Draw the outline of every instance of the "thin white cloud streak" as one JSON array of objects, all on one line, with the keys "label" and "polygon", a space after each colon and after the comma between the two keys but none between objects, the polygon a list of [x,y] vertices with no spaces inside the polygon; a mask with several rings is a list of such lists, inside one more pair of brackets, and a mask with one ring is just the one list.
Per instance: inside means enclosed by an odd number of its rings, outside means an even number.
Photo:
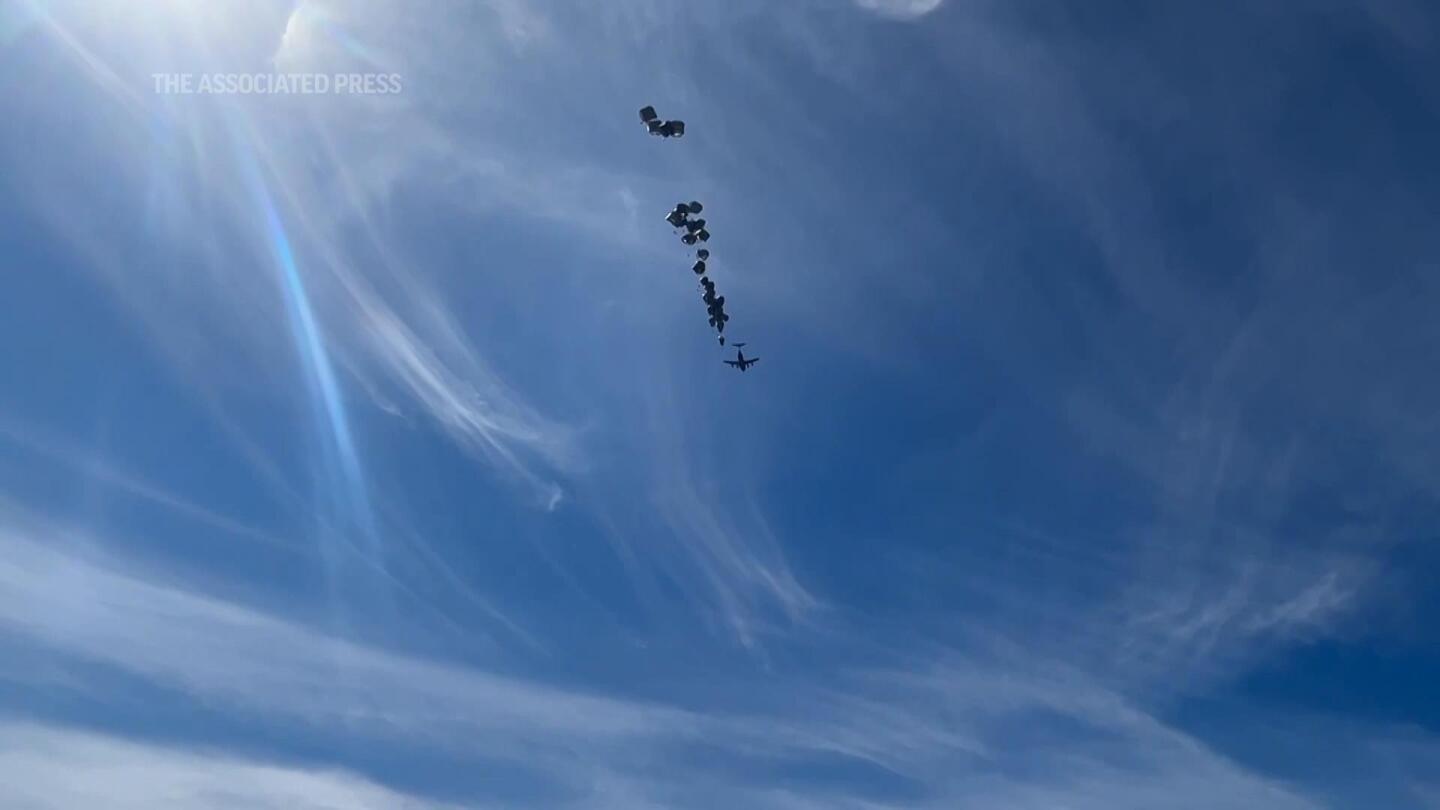
[{"label": "thin white cloud streak", "polygon": [[[0,415],[0,442],[8,442],[79,473],[86,484],[97,483],[120,493],[155,505],[189,522],[192,526],[213,531],[197,531],[190,536],[217,543],[221,535],[261,544],[266,548],[315,561],[316,549],[298,537],[286,537],[259,529],[230,516],[218,513],[109,462],[33,425],[15,423]],[[383,561],[348,543],[342,547],[365,567],[462,637],[471,640],[477,631],[475,622],[462,623],[434,605],[429,596],[435,587],[436,577],[486,617],[501,638],[515,639],[533,651],[545,649],[540,640],[471,587],[433,547],[386,510],[381,529],[390,540],[401,545],[412,555],[403,560],[409,570],[419,569],[426,588],[418,590],[400,572],[394,561]],[[18,503],[0,495],[0,510],[15,516],[24,516],[31,526],[43,522]],[[336,533],[335,528],[321,524],[321,531]],[[294,502],[300,500],[293,492],[285,491]]]},{"label": "thin white cloud streak", "polygon": [[[351,281],[351,289],[366,325],[366,339],[373,352],[439,424],[483,457],[520,478],[538,493],[547,508],[553,509],[563,497],[561,486],[534,473],[518,454],[515,446],[539,448],[554,463],[571,458],[564,435],[567,429],[551,424],[518,402],[494,376],[483,370],[477,359],[458,342],[463,365],[459,374],[441,361],[395,314]],[[433,323],[444,324],[449,320],[445,313],[432,309]],[[477,380],[489,380],[483,391],[475,385]]]},{"label": "thin white cloud streak", "polygon": [[[1111,660],[1119,672],[1141,682],[1167,681],[1184,672],[1184,682],[1192,688],[1236,672],[1259,657],[1299,641],[1328,635],[1356,609],[1359,597],[1374,575],[1374,565],[1358,558],[1304,549],[1276,550],[1271,541],[1249,531],[1216,531],[1213,549],[1177,555],[1167,567],[1153,537],[1145,538],[1131,566],[1132,585],[1119,587],[1117,597],[1100,610],[1115,630]],[[1170,531],[1156,527],[1156,536],[1178,536]]]},{"label": "thin white cloud streak", "polygon": [[103,734],[20,722],[0,722],[0,804],[20,810],[66,810],[103,807],[109,810],[151,810],[170,807],[200,810],[365,810],[442,810],[450,806],[392,791],[357,776],[337,771],[309,770],[244,760],[220,755],[145,744]]},{"label": "thin white cloud streak", "polygon": [[652,499],[656,513],[686,550],[688,559],[700,576],[694,587],[710,594],[724,624],[743,645],[750,646],[776,624],[763,618],[776,610],[789,624],[802,620],[820,604],[792,575],[775,540],[758,517],[739,523],[721,507],[712,506],[684,476],[683,469],[674,468],[674,477],[656,482]]},{"label": "thin white cloud streak", "polygon": [[1342,584],[1341,577],[1334,571],[1328,571],[1312,584],[1290,598],[1281,601],[1253,618],[1246,626],[1246,631],[1258,633],[1272,632],[1289,633],[1322,626],[1335,615],[1350,605],[1355,598],[1355,585]]},{"label": "thin white cloud streak", "polygon": [[83,478],[92,479],[123,493],[154,504],[203,526],[233,536],[260,543],[268,547],[291,553],[300,553],[304,551],[298,544],[265,532],[177,495],[131,472],[119,468],[97,455],[89,454],[59,437],[49,436],[38,426],[17,424],[0,413],[0,440],[35,453],[81,474]]},{"label": "thin white cloud streak", "polygon": [[52,14],[48,12],[35,0],[17,0],[21,5],[28,9],[32,19],[38,19],[50,36],[63,45],[78,65],[82,67],[88,78],[132,115],[143,118],[145,106],[144,101],[138,92],[118,74],[98,55],[73,34]]},{"label": "thin white cloud streak", "polygon": [[[720,634],[763,654],[764,640],[804,626],[823,610],[823,600],[812,593],[791,570],[780,538],[776,536],[745,481],[721,476],[713,471],[726,465],[713,440],[738,445],[744,440],[724,430],[709,435],[678,415],[696,412],[668,377],[669,367],[661,366],[655,379],[647,380],[633,407],[648,418],[641,420],[644,449],[611,465],[615,480],[603,476],[586,490],[593,508],[606,517],[618,555],[628,562],[643,554],[645,565],[683,587],[684,595]],[[638,514],[624,507],[637,497],[648,507]]]},{"label": "thin white cloud streak", "polygon": [[[873,752],[872,761],[930,785],[932,794],[949,799],[931,806],[1067,807],[1077,810],[1156,807],[1195,808],[1314,808],[1314,803],[1285,786],[1251,774],[1186,735],[1168,727],[1100,685],[1082,670],[1054,665],[1027,653],[1014,659],[960,660],[946,656],[928,665],[911,660],[907,672],[870,674],[851,686],[852,694],[834,704],[834,723],[867,736],[860,743]],[[1077,732],[1072,738],[1047,727],[1056,721]]]},{"label": "thin white cloud streak", "polygon": [[937,10],[944,0],[855,0],[856,4],[862,8],[882,16],[905,20],[915,20]]}]

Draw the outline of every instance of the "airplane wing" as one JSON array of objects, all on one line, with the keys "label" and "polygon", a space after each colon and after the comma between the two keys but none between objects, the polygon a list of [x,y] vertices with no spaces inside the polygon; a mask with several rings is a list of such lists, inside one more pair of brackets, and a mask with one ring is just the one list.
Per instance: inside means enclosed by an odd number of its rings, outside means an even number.
[{"label": "airplane wing", "polygon": [[760,358],[757,357],[753,358],[747,358],[746,365],[748,366],[757,363]]},{"label": "airplane wing", "polygon": [[737,361],[725,360],[724,363],[733,367],[739,367],[740,363]]}]

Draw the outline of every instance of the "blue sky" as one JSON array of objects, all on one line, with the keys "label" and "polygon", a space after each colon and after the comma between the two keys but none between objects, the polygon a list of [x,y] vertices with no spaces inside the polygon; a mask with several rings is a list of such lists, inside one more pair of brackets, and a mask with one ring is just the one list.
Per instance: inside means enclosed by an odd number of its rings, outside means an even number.
[{"label": "blue sky", "polygon": [[[0,804],[26,808],[1015,808],[1440,808],[1440,595],[1434,529],[1440,516],[1440,387],[1433,372],[1440,262],[1440,14],[1419,0],[1159,4],[903,0],[533,2],[512,0],[20,0],[0,6],[0,257]],[[156,94],[154,73],[395,73],[404,85],[396,95],[212,96]],[[765,359],[743,377],[721,364],[685,254],[660,217],[687,199],[704,200],[732,335]],[[645,103],[690,125],[679,142],[646,137],[635,113]]]}]

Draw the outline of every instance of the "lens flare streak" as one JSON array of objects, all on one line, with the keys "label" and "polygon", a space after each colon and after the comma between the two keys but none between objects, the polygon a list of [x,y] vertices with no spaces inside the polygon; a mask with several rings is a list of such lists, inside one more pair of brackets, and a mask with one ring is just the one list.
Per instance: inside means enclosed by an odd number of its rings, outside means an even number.
[{"label": "lens flare streak", "polygon": [[318,418],[326,427],[328,467],[339,472],[337,494],[342,510],[342,525],[352,525],[371,546],[367,552],[377,553],[375,525],[364,477],[340,386],[287,232],[281,216],[252,156],[242,146],[240,160],[249,193],[264,219],[265,237],[275,263],[297,353],[303,364]]}]

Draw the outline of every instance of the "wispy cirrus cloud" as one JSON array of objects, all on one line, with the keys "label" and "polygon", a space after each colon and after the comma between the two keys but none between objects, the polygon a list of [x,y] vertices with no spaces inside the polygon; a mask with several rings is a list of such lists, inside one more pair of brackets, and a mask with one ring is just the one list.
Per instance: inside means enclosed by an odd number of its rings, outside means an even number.
[{"label": "wispy cirrus cloud", "polygon": [[[108,164],[133,189],[167,190],[187,203],[168,205],[145,226],[205,248],[189,273],[173,273],[174,256],[124,257],[106,249],[114,235],[60,199],[53,185],[54,174],[36,167],[16,182],[33,190],[36,212],[67,238],[94,274],[133,306],[160,351],[177,363],[179,375],[193,386],[225,386],[209,368],[285,366],[287,353],[313,354],[321,346],[329,362],[348,363],[359,373],[384,379],[484,460],[532,491],[542,504],[555,504],[561,491],[555,477],[579,459],[566,427],[545,417],[489,365],[426,277],[395,265],[402,260],[382,245],[371,220],[394,169],[370,159],[379,142],[357,138],[338,145],[322,138],[319,159],[332,161],[333,175],[318,176],[303,167],[315,154],[297,154],[298,143],[313,143],[304,126],[286,125],[283,111],[240,97],[213,103],[153,96],[144,99],[153,110],[118,117],[119,130],[87,142],[88,159]],[[370,109],[386,143],[407,142],[419,158],[429,154],[425,121],[398,128],[384,124],[405,121],[416,112],[397,96],[391,106]],[[145,59],[106,39],[108,62],[87,50],[87,59],[146,86]],[[202,28],[176,32],[196,54],[244,59],[243,49]],[[106,36],[82,25],[83,14],[53,19],[55,34],[75,43]],[[313,321],[311,346],[285,343],[278,325],[300,316]],[[281,267],[258,273],[254,267],[275,263],[277,241],[296,265],[290,282]],[[172,291],[163,302],[137,292],[158,282]],[[411,182],[425,179],[423,166],[402,159]],[[144,176],[146,159],[162,161],[161,176]],[[337,114],[321,126],[342,128],[354,122]],[[353,404],[327,405],[332,422]],[[237,245],[254,264],[235,264]],[[154,138],[157,117],[166,137]],[[172,53],[180,67],[195,68]]]},{"label": "wispy cirrus cloud", "polygon": [[[1076,807],[1146,807],[1164,799],[1177,807],[1312,806],[1282,787],[1257,778],[1139,710],[1077,670],[1054,669],[1035,659],[1010,660],[983,652],[901,660],[897,666],[799,680],[784,674],[761,692],[738,685],[727,710],[701,705],[684,708],[629,698],[616,698],[407,656],[342,640],[244,606],[189,592],[173,583],[124,571],[118,558],[101,567],[73,553],[58,538],[38,543],[46,528],[10,524],[0,534],[0,627],[9,644],[45,651],[58,662],[83,662],[125,672],[176,696],[309,735],[357,737],[380,747],[418,748],[484,762],[508,762],[552,788],[563,787],[574,807],[610,807],[619,796],[660,806],[724,807],[731,801],[780,810],[835,800],[854,807],[951,806],[961,800],[1040,808],[1064,795]],[[163,756],[120,740],[103,743],[42,730],[25,732],[41,744],[64,748],[82,770],[99,758],[151,760],[177,778],[239,778],[249,766],[177,752]],[[254,771],[256,790],[337,790],[360,801],[392,798],[375,788],[334,778]],[[891,775],[862,791],[843,774],[798,776],[830,760]],[[8,786],[8,790],[45,791],[47,770]],[[774,773],[795,773],[796,786],[782,791],[768,786]],[[78,669],[60,686],[83,689],[95,671]],[[11,680],[48,676],[7,670]]]},{"label": "wispy cirrus cloud", "polygon": [[944,0],[854,0],[860,7],[876,13],[883,16],[906,20],[912,20],[917,19],[938,9]]},{"label": "wispy cirrus cloud", "polygon": [[314,810],[404,808],[415,810],[441,810],[453,806],[388,790],[358,776],[333,770],[313,770],[251,761],[224,755],[151,745],[101,733],[8,720],[0,723],[0,800],[11,806],[40,810],[101,806],[118,810],[134,810],[170,806],[205,809],[243,807],[253,810]]},{"label": "wispy cirrus cloud", "polygon": [[[351,475],[380,513],[370,554],[488,602],[467,580],[487,568],[550,601],[509,547],[517,532],[445,453],[408,453],[433,438],[541,507],[555,568],[585,567],[594,538],[568,522],[579,512],[605,525],[633,580],[565,570],[607,609],[650,586],[644,620],[691,612],[762,660],[765,676],[697,639],[634,667],[707,665],[667,681],[664,700],[614,696],[518,674],[534,661],[502,655],[444,663],[339,637],[304,619],[206,594],[184,579],[75,553],[40,519],[0,538],[0,618],[7,640],[103,689],[106,676],[142,681],[174,701],[291,732],[498,766],[578,807],[1315,807],[1307,792],[1261,776],[1179,729],[1154,706],[1203,690],[1343,625],[1372,591],[1387,510],[1406,497],[1432,502],[1435,389],[1426,368],[1434,284],[1398,272],[1379,290],[1354,281],[1358,228],[1380,245],[1362,264],[1415,270],[1434,240],[1356,209],[1404,207],[1352,175],[1296,198],[1283,161],[1251,137],[1275,98],[1254,88],[1308,73],[1241,48],[1253,31],[1290,31],[1291,15],[1262,10],[1223,23],[1213,72],[1173,70],[1134,39],[1110,42],[988,3],[981,21],[952,4],[920,25],[885,25],[828,4],[622,2],[551,18],[524,3],[277,3],[258,51],[282,70],[400,69],[410,89],[403,98],[294,106],[270,99],[164,109],[173,139],[158,149],[147,126],[51,127],[66,148],[39,157],[79,157],[73,169],[16,160],[16,182],[90,274],[102,278],[256,469],[327,536],[343,521],[308,491],[286,444],[332,425],[255,436],[304,412],[285,290],[275,284],[273,238],[251,197],[232,195],[236,147],[254,160],[290,247],[327,370],[357,424],[362,472],[384,471],[391,490]],[[692,281],[672,254],[649,248],[652,203],[698,188],[726,228],[716,262],[750,329],[772,328],[774,383],[742,390],[699,373],[675,304]],[[37,442],[86,477],[187,516],[202,529],[244,534],[245,524],[58,443]],[[140,231],[178,252],[136,250],[124,216],[65,192],[99,173],[111,192],[159,187]],[[631,96],[703,116],[681,150],[636,136]],[[124,71],[91,33],[61,42],[108,97]],[[411,525],[430,516],[413,505],[454,518],[463,541],[437,554]],[[806,464],[776,462],[790,435],[829,419],[837,429],[808,436]],[[832,663],[891,635],[909,636],[862,669]],[[395,464],[389,414],[436,430],[406,443]],[[856,529],[796,513],[825,502],[873,524]],[[873,12],[919,19],[940,3],[861,1]],[[1194,211],[1225,211],[1227,182],[1242,190],[1215,239]],[[918,163],[864,161],[861,132]],[[430,497],[441,468],[463,482],[465,503]],[[943,24],[943,43],[899,39],[877,47],[864,34],[928,36]],[[1175,229],[1167,193],[1198,188]],[[889,627],[861,629],[846,619],[893,609]],[[434,617],[409,615],[376,631],[392,637]],[[926,382],[869,373],[908,362]],[[1190,11],[1153,21],[1191,37]],[[126,538],[99,525],[97,546],[119,552]],[[931,462],[906,479],[905,442]],[[615,638],[591,646],[623,662],[631,651]],[[980,518],[1006,508],[1018,515],[1006,532]],[[1305,520],[1316,501],[1335,505],[1342,518]],[[886,394],[881,405],[843,383],[857,378]],[[892,551],[907,556],[900,576],[879,575]],[[256,400],[283,406],[236,416]],[[1345,480],[1360,455],[1366,481]]]}]

